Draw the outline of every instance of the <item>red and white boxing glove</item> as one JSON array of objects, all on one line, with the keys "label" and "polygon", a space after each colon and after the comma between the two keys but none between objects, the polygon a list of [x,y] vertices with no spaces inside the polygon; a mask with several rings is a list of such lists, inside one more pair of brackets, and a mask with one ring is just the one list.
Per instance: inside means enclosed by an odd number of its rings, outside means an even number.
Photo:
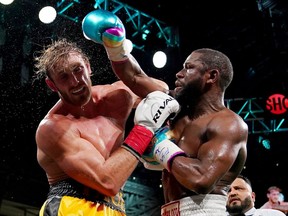
[{"label": "red and white boxing glove", "polygon": [[161,127],[166,120],[171,114],[176,113],[180,110],[180,106],[174,98],[167,94],[160,91],[155,91],[147,95],[147,97],[142,100],[137,107],[135,112],[134,121],[135,126],[133,128],[126,138],[122,147],[128,150],[132,153],[139,159],[140,159],[150,142],[156,130]]}]

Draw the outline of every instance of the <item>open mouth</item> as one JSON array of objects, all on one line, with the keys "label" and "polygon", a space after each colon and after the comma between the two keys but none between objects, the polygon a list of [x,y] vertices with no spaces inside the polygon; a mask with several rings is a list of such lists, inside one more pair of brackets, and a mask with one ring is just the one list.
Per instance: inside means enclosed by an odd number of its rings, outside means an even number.
[{"label": "open mouth", "polygon": [[75,89],[71,92],[74,94],[78,94],[83,92],[84,90],[84,85],[83,87],[76,89]]}]

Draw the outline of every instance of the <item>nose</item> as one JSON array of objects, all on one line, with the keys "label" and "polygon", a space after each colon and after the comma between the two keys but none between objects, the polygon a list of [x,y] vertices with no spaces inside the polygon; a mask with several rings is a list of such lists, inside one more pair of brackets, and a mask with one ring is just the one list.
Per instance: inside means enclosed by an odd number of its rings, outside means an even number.
[{"label": "nose", "polygon": [[232,187],[228,193],[228,196],[234,196],[235,195],[237,190],[234,190]]},{"label": "nose", "polygon": [[73,72],[72,75],[71,81],[72,85],[76,85],[74,86],[78,85],[79,81],[79,80],[75,74]]},{"label": "nose", "polygon": [[180,70],[180,71],[176,73],[176,78],[183,78],[184,76],[183,70]]}]

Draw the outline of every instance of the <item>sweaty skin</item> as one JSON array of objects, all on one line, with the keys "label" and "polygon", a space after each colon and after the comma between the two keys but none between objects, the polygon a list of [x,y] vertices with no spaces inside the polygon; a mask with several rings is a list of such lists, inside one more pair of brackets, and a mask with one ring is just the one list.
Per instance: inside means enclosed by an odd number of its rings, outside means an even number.
[{"label": "sweaty skin", "polygon": [[[248,136],[248,129],[247,125],[240,116],[225,107],[224,100],[224,94],[225,90],[231,81],[233,76],[232,66],[229,65],[228,60],[220,55],[221,62],[214,63],[216,66],[209,68],[208,63],[218,60],[218,54],[213,51],[209,51],[205,50],[193,51],[184,62],[183,67],[176,75],[175,88],[171,93],[178,101],[181,106],[181,111],[171,122],[170,128],[173,132],[176,140],[176,144],[185,152],[187,156],[178,156],[174,158],[170,172],[164,169],[162,175],[163,190],[166,203],[189,196],[197,194],[218,194],[226,196],[230,185],[241,171],[245,163],[247,155],[247,151],[246,147]],[[127,61],[120,63],[112,62],[114,71],[121,80],[136,94],[144,85],[147,90],[155,88],[149,77],[144,73],[134,58],[130,55]],[[221,71],[218,67],[222,67]]]},{"label": "sweaty skin", "polygon": [[[72,52],[67,55],[67,58],[58,60],[50,69],[46,82],[49,87],[59,95],[60,99],[48,113],[40,123],[36,132],[37,154],[37,158],[40,165],[45,171],[50,185],[65,179],[71,178],[107,196],[115,196],[123,186],[126,181],[138,164],[138,159],[128,151],[119,147],[123,143],[125,126],[127,120],[132,110],[139,102],[141,98],[137,96],[126,86],[120,81],[107,85],[102,85],[92,86],[90,77],[92,73],[89,62],[83,59],[79,53]],[[164,86],[161,81],[154,81],[157,83]]]},{"label": "sweaty skin", "polygon": [[[89,167],[88,163],[93,162],[102,164],[110,155],[114,150],[122,144],[124,135],[124,129],[127,118],[133,106],[133,99],[127,90],[117,88],[113,85],[103,85],[92,87],[92,94],[93,100],[91,110],[87,116],[73,116],[73,110],[69,111],[63,107],[63,103],[60,101],[53,107],[42,121],[38,130],[37,137],[39,149],[38,154],[38,159],[40,164],[46,171],[49,183],[52,184],[68,177],[65,173],[78,174],[77,167],[80,166]],[[60,161],[64,155],[67,160]],[[75,166],[75,171],[71,167],[71,163]],[[68,161],[67,156],[72,156]],[[65,150],[65,154],[60,153]],[[54,159],[60,163],[55,163]]]},{"label": "sweaty skin", "polygon": [[[226,195],[231,181],[235,176],[235,174],[241,172],[246,156],[246,142],[239,140],[239,131],[244,138],[246,128],[241,119],[227,108],[223,108],[222,110],[201,116],[195,119],[185,118],[177,121],[172,130],[177,144],[190,157],[178,157],[174,159],[172,166],[171,173],[166,170],[163,171],[162,179],[165,201],[168,202],[197,194],[219,194]],[[234,125],[229,128],[225,127],[228,124]]]}]

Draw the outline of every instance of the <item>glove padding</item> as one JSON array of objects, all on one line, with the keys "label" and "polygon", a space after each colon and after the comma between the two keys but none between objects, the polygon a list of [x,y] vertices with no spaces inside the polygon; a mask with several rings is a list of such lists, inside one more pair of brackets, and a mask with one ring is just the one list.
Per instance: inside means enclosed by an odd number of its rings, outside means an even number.
[{"label": "glove padding", "polygon": [[[84,36],[88,39],[100,44],[103,44],[103,40],[102,37],[105,31],[106,32],[105,34],[107,38],[107,46],[109,45],[109,41],[116,41],[116,43],[119,43],[118,46],[122,43],[125,38],[125,30],[124,26],[122,22],[116,15],[111,12],[105,10],[97,9],[87,14],[82,21],[82,28]],[[118,45],[113,45],[113,43],[109,46],[111,47],[115,47]],[[116,37],[114,37],[110,35],[114,35]],[[113,29],[114,30],[109,30],[109,29]]]},{"label": "glove padding", "polygon": [[163,92],[159,91],[155,91],[147,95],[147,97],[142,100],[137,107],[135,112],[134,119],[134,124],[137,125],[143,125],[153,133],[162,126],[167,119],[171,114],[175,114],[179,112],[180,108],[180,106],[178,102],[171,96]]},{"label": "glove padding", "polygon": [[145,151],[140,160],[143,164],[146,169],[160,171],[164,169],[163,165],[158,162],[154,157],[154,154],[153,154],[155,146],[160,142],[166,139],[168,139],[175,143],[175,139],[174,138],[173,133],[169,128],[169,126],[165,126],[163,127],[158,129],[155,133],[151,141]]},{"label": "glove padding", "polygon": [[176,143],[173,133],[169,128],[169,126],[165,126],[156,131],[154,136],[145,151],[140,161],[145,165],[143,166],[147,169],[154,170],[163,170],[164,168],[170,171],[172,162],[175,157],[181,155],[186,155],[183,150],[178,147],[175,143]]},{"label": "glove padding", "polygon": [[172,97],[167,94],[160,91],[155,91],[147,95],[147,97],[142,100],[137,107],[135,112],[134,121],[135,126],[133,128],[126,138],[122,146],[131,152],[139,159],[143,154],[145,150],[149,144],[152,138],[154,133],[157,129],[161,127],[166,120],[171,114],[176,113],[180,110],[180,106],[176,100]]},{"label": "glove padding", "polygon": [[126,60],[128,55],[131,51],[131,48],[129,47],[129,43],[125,42],[126,40],[126,35],[125,28],[122,22],[116,15],[109,11],[98,9],[87,14],[84,18],[82,22],[82,27],[83,33],[86,38],[91,40],[97,43],[104,45],[109,59],[113,61],[122,61]]},{"label": "glove padding", "polygon": [[116,27],[110,28],[106,30],[105,31],[102,35],[102,37],[103,43],[105,47],[109,47],[113,48],[118,47],[122,45],[125,39],[125,32],[124,25],[121,29],[121,27]]}]

